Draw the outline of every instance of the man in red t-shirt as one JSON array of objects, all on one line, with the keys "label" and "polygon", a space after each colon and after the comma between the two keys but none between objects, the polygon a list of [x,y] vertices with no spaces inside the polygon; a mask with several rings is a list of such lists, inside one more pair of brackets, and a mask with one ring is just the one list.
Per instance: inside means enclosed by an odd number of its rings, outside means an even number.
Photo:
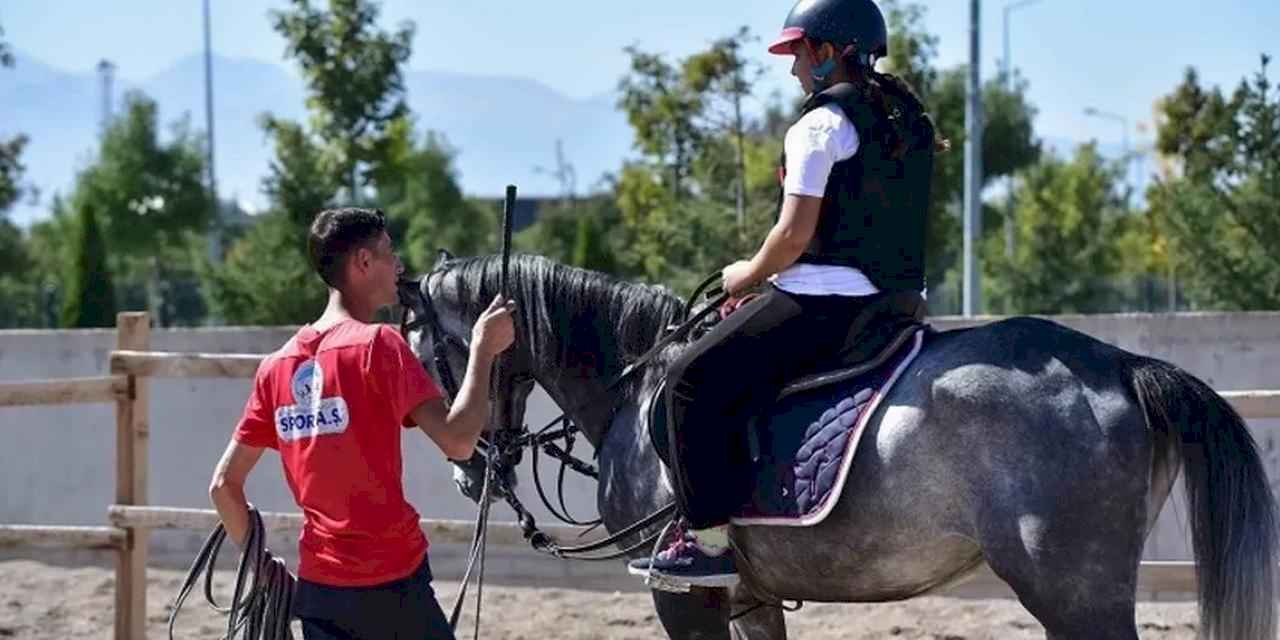
[{"label": "man in red t-shirt", "polygon": [[324,313],[261,363],[243,415],[214,473],[209,494],[231,539],[242,545],[250,523],[243,482],[266,448],[279,451],[288,484],[304,515],[294,613],[302,620],[304,639],[453,638],[431,587],[426,538],[419,526],[419,515],[405,499],[402,481],[401,427],[419,427],[450,459],[468,459],[489,417],[489,379],[492,361],[513,342],[512,306],[497,298],[474,324],[468,367],[457,398],[450,407],[397,330],[371,321],[379,309],[397,302],[397,280],[403,268],[386,230],[381,210],[347,208],[322,211],[315,219],[308,235],[308,251],[313,267],[331,291]]}]

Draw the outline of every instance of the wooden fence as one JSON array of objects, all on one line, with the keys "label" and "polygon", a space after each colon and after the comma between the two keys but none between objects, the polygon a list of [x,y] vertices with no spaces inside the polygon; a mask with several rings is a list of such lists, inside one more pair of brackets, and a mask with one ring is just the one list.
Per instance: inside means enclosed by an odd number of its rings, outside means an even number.
[{"label": "wooden fence", "polygon": [[[213,510],[148,507],[149,403],[147,377],[194,378],[252,378],[263,355],[233,354],[170,353],[149,351],[151,321],[146,313],[129,312],[118,314],[116,348],[110,355],[110,376],[0,383],[0,407],[92,403],[114,403],[116,407],[116,503],[107,507],[110,526],[88,527],[25,525],[0,525],[0,548],[19,547],[108,550],[117,553],[114,626],[115,640],[145,639],[147,546],[151,529],[211,530],[219,521]],[[1138,588],[1144,591],[1195,592],[1195,573],[1189,562],[1142,562]],[[1222,393],[1245,418],[1280,418],[1280,391],[1239,391]],[[472,537],[472,523],[464,521],[422,520],[424,529],[432,541],[467,543]],[[488,542],[498,545],[526,545],[515,523],[491,523]],[[301,514],[263,514],[269,530],[297,530],[301,525]],[[998,588],[1004,584],[986,568],[964,582],[963,587]],[[548,527],[546,532],[565,538],[575,537],[581,530],[573,527]]]}]

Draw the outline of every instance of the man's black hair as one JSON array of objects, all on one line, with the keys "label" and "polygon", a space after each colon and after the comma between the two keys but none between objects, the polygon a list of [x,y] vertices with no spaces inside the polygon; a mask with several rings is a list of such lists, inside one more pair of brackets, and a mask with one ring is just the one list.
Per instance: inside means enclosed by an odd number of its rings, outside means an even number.
[{"label": "man's black hair", "polygon": [[386,228],[385,214],[379,209],[345,207],[325,210],[318,214],[311,225],[308,236],[308,256],[315,271],[328,286],[338,288],[342,283],[343,268],[349,255],[359,248],[371,246]]}]

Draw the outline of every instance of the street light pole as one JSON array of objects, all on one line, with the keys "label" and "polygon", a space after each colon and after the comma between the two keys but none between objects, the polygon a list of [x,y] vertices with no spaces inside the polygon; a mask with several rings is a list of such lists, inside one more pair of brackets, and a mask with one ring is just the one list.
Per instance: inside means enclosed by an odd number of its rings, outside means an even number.
[{"label": "street light pole", "polygon": [[[209,0],[203,0],[204,72],[206,123],[206,155],[210,218],[208,228],[206,252],[211,264],[220,264],[223,258],[222,249],[222,239],[223,225],[221,219],[215,165],[215,119],[214,110],[210,4]],[[217,312],[212,312],[207,319],[210,324],[219,325],[222,321]]]},{"label": "street light pole", "polygon": [[1129,138],[1129,122],[1128,118],[1122,115],[1110,112],[1102,111],[1093,107],[1089,107],[1084,110],[1086,115],[1119,122],[1122,126],[1123,163],[1125,170],[1125,180],[1126,186],[1130,185],[1132,157]]},{"label": "street light pole", "polygon": [[[1132,170],[1134,155],[1131,151],[1129,133],[1129,119],[1119,114],[1104,111],[1091,107],[1085,108],[1085,114],[1089,116],[1107,119],[1121,123],[1122,127],[1122,143],[1123,149],[1126,186],[1131,186]],[[1168,258],[1168,306],[1170,312],[1176,312],[1177,303],[1175,271],[1172,254]]]},{"label": "street light pole", "polygon": [[[1011,93],[1014,88],[1012,76],[1014,68],[1012,64],[1010,38],[1010,15],[1017,10],[1040,2],[1043,0],[1017,0],[1006,4],[1003,10],[1003,56],[1002,63],[1004,83],[1007,91]],[[1007,210],[1004,221],[1005,241],[1005,257],[1012,260],[1015,249],[1016,226],[1015,221],[1016,210],[1014,178],[1011,174],[1007,180]],[[1006,301],[1005,313],[1013,312]]]},{"label": "street light pole", "polygon": [[1004,48],[1003,68],[1007,87],[1012,88],[1011,77],[1013,67],[1011,61],[1010,34],[1010,14],[1018,9],[1040,2],[1044,0],[1019,0],[1006,4],[1003,11],[1003,50]]},{"label": "street light pole", "polygon": [[206,154],[208,187],[210,199],[210,228],[209,257],[216,263],[221,261],[220,233],[221,223],[219,217],[218,196],[215,166],[215,138],[213,96],[210,5],[209,0],[203,0],[204,67],[206,126]]},{"label": "street light pole", "polygon": [[980,282],[979,265],[976,254],[981,234],[981,204],[983,124],[980,65],[980,0],[970,0],[970,41],[966,119],[964,208],[963,269],[964,280],[963,297],[963,315],[970,318],[980,310]]}]

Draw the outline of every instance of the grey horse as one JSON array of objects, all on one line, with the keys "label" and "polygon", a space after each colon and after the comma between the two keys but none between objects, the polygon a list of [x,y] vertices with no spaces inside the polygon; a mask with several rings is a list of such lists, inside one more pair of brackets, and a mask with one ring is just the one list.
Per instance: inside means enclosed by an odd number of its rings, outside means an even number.
[{"label": "grey horse", "polygon": [[[1202,381],[1167,363],[1130,353],[1049,321],[1020,316],[975,328],[935,333],[870,419],[838,505],[822,523],[807,528],[739,527],[731,533],[745,578],[735,590],[697,589],[685,594],[653,591],[653,601],[664,628],[671,638],[786,638],[782,601],[883,602],[912,598],[955,583],[985,564],[1009,585],[1051,639],[1136,639],[1136,588],[1142,548],[1180,469],[1184,474],[1198,575],[1201,636],[1215,640],[1275,638],[1276,519],[1274,501],[1254,442],[1238,414]],[[572,419],[595,448],[600,470],[598,508],[606,528],[615,532],[672,501],[671,487],[649,438],[646,405],[671,353],[616,389],[606,384],[680,319],[682,302],[663,288],[625,282],[537,257],[515,256],[510,266],[510,295],[517,301],[517,341],[503,374],[523,381],[500,424],[521,425],[524,401],[535,380]],[[443,260],[422,281],[441,335],[449,336],[444,367],[464,371],[467,329],[499,288],[500,259],[485,257]],[[433,375],[440,377],[430,331],[418,331],[410,339]]]}]

